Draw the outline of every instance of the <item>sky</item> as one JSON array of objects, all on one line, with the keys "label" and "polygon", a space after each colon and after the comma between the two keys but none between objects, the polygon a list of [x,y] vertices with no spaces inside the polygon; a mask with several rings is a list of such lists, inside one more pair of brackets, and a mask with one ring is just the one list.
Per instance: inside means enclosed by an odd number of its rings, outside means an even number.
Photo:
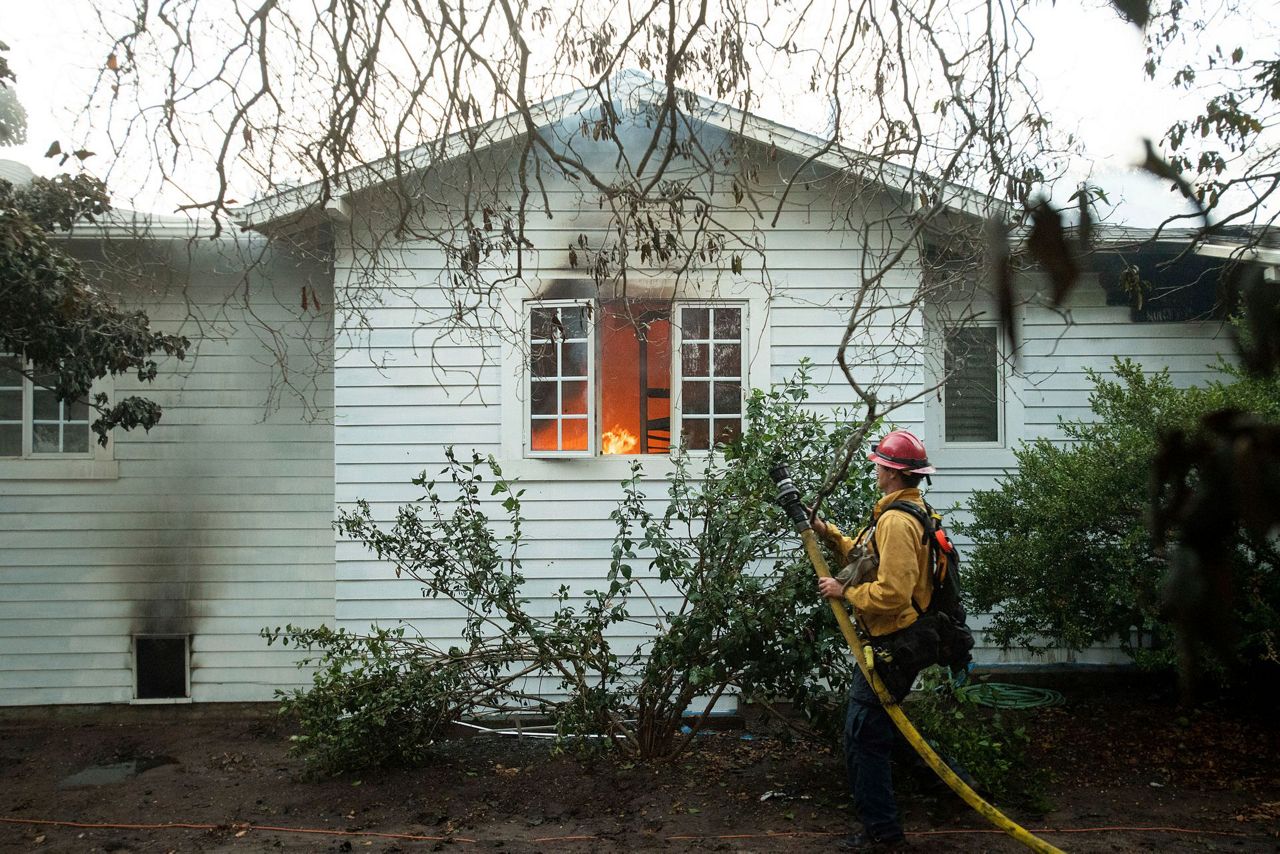
[{"label": "sky", "polygon": [[[1040,5],[1029,20],[1036,39],[1030,69],[1040,81],[1043,108],[1062,127],[1086,141],[1089,157],[1075,162],[1062,186],[1067,194],[1082,180],[1105,187],[1115,207],[1107,221],[1136,226],[1155,225],[1177,205],[1166,184],[1131,168],[1142,156],[1142,138],[1159,139],[1175,116],[1188,115],[1197,106],[1189,93],[1158,87],[1143,75],[1144,47],[1139,30],[1115,16],[1071,1]],[[64,149],[76,141],[77,123],[99,64],[105,61],[102,48],[93,44],[83,32],[91,5],[81,0],[45,0],[41,5],[19,0],[0,0],[0,39],[9,44],[9,63],[19,77],[17,92],[28,114],[28,144],[0,150],[0,158],[23,161],[41,175],[58,171],[58,163],[43,156],[52,141],[60,140]],[[180,200],[171,195],[132,201],[134,206],[169,214]],[[128,203],[129,170],[116,171],[111,176],[112,190],[123,203]],[[110,145],[99,139],[96,148],[108,149],[87,160],[86,167],[100,175],[105,173]],[[803,125],[782,106],[771,116],[768,103],[760,110],[769,118],[788,124]],[[145,171],[137,171],[137,184],[145,181]],[[102,7],[117,0],[99,0]],[[1241,32],[1246,42],[1253,35]]]}]

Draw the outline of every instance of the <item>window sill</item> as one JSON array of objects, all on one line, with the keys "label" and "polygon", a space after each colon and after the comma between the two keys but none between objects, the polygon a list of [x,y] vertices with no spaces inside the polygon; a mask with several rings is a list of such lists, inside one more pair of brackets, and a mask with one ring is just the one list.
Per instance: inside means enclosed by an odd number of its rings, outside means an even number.
[{"label": "window sill", "polygon": [[[576,481],[612,481],[619,482],[630,477],[631,463],[638,460],[642,463],[644,480],[655,480],[664,479],[674,471],[675,465],[671,457],[665,454],[644,455],[612,455],[592,457],[581,456],[554,458],[545,457],[506,459],[500,461],[503,473],[507,477],[524,481],[551,481],[569,479]],[[705,454],[691,459],[690,474],[695,480],[700,476]]]},{"label": "window sill", "polygon": [[119,478],[118,462],[114,460],[76,459],[16,459],[0,460],[0,480],[114,480]]},{"label": "window sill", "polygon": [[146,699],[134,698],[128,701],[130,705],[169,705],[192,704],[192,697],[183,697],[181,698],[150,698]]}]

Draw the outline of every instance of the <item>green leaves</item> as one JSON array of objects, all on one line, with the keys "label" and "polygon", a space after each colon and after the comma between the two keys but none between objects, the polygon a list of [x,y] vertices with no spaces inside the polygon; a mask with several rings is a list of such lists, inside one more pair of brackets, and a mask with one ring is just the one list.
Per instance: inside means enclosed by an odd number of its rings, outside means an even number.
[{"label": "green leaves", "polygon": [[[1195,435],[1201,415],[1231,408],[1253,413],[1269,423],[1280,423],[1280,379],[1232,373],[1201,388],[1176,389],[1165,372],[1146,374],[1133,362],[1116,361],[1113,379],[1092,373],[1094,389],[1089,402],[1097,420],[1061,423],[1067,445],[1040,438],[1016,451],[1018,469],[1008,473],[996,489],[973,493],[968,506],[973,520],[956,528],[974,540],[965,586],[975,609],[992,612],[989,638],[997,644],[1037,650],[1060,644],[1076,649],[1117,638],[1133,654],[1135,636],[1148,648],[1154,643],[1165,651],[1154,658],[1169,664],[1168,635],[1159,606],[1161,585],[1168,569],[1163,550],[1157,550],[1147,526],[1148,484],[1161,436],[1178,432]],[[1256,552],[1243,537],[1232,533],[1239,584],[1236,619],[1247,625],[1267,627],[1247,640],[1256,655],[1274,641],[1280,618],[1273,603],[1280,600],[1280,568],[1275,557]],[[1249,599],[1247,584],[1268,593]]]},{"label": "green leaves", "polygon": [[0,352],[18,353],[38,368],[41,377],[49,377],[60,401],[88,401],[98,413],[91,427],[104,446],[113,427],[150,429],[161,419],[161,407],[151,400],[132,396],[111,404],[104,395],[89,397],[93,382],[106,377],[133,373],[144,383],[155,379],[159,367],[152,356],[161,353],[182,359],[190,343],[186,338],[152,331],[146,314],[121,310],[90,283],[79,263],[49,238],[49,230],[67,229],[80,220],[92,221],[110,209],[103,183],[85,175],[61,175],[51,179],[36,178],[28,188],[20,190],[0,180],[0,268],[6,286],[0,292]]}]

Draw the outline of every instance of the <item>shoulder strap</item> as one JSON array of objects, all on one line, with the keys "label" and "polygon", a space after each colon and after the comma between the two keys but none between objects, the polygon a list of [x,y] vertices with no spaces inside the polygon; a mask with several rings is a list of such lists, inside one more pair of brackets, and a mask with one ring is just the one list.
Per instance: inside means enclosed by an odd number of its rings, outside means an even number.
[{"label": "shoulder strap", "polygon": [[909,501],[894,501],[882,511],[881,515],[892,510],[899,510],[907,513],[918,521],[921,525],[923,530],[922,537],[922,544],[931,544],[933,540],[931,533],[933,528],[932,519],[932,510],[927,504],[922,506]]}]

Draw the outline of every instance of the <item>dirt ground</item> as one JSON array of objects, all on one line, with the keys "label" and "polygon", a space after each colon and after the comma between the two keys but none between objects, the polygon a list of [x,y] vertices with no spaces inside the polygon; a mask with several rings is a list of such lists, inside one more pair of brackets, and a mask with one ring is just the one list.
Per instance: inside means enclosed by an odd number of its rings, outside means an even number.
[{"label": "dirt ground", "polygon": [[[201,707],[135,707],[87,711],[10,709],[0,724],[0,851],[110,852],[401,851],[585,852],[590,851],[829,851],[852,824],[837,754],[801,749],[775,737],[731,731],[701,738],[698,751],[675,765],[650,766],[552,755],[547,741],[481,736],[442,744],[429,766],[352,778],[305,780],[300,760],[287,756],[287,728],[259,712]],[[1280,724],[1273,708],[1239,711],[1225,703],[1179,712],[1165,696],[1131,697],[1129,690],[1068,694],[1066,706],[1025,715],[1034,760],[1048,771],[1048,810],[1039,816],[1008,806],[1009,815],[1064,850],[1085,852],[1280,851]],[[926,795],[919,785],[904,779],[898,793],[911,848],[922,851],[1018,851],[1020,846],[989,828],[950,793]]]}]

